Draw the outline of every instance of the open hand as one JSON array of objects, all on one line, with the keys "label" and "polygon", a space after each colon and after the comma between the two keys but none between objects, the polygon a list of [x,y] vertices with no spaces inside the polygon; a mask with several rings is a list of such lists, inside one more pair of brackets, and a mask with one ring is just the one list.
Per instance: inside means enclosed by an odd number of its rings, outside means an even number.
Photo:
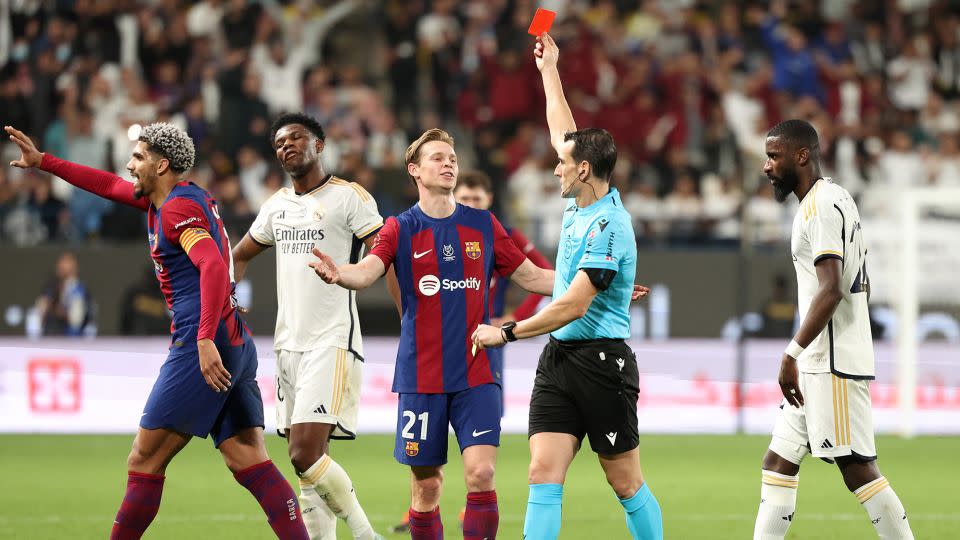
[{"label": "open hand", "polygon": [[320,260],[308,264],[323,281],[330,284],[337,284],[340,280],[340,274],[336,262],[328,255],[320,251],[318,248],[314,247],[311,252]]},{"label": "open hand", "polygon": [[37,167],[42,163],[43,153],[39,151],[31,139],[24,133],[11,126],[5,126],[4,129],[9,135],[9,139],[15,143],[19,148],[21,152],[20,159],[10,162],[10,165],[19,168],[28,168]]},{"label": "open hand", "polygon": [[636,301],[650,293],[650,288],[641,285],[635,284],[634,287],[633,292],[631,296],[631,301]]}]

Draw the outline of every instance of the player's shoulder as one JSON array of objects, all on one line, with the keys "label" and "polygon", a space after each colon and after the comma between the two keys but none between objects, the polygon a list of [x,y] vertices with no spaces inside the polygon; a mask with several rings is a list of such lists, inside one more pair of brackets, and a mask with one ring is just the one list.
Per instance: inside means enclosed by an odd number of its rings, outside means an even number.
[{"label": "player's shoulder", "polygon": [[198,200],[204,200],[210,196],[210,194],[207,190],[196,184],[190,181],[184,181],[176,183],[170,195],[171,200],[177,198],[184,198]]},{"label": "player's shoulder", "polygon": [[261,205],[258,211],[261,214],[274,212],[279,208],[285,206],[285,202],[296,196],[290,187],[282,187],[269,196]]},{"label": "player's shoulder", "polygon": [[841,200],[849,199],[851,196],[847,190],[839,184],[835,182],[829,177],[825,177],[818,181],[816,186],[815,198],[817,204],[831,204]]},{"label": "player's shoulder", "polygon": [[372,196],[363,186],[356,182],[347,180],[333,175],[332,174],[328,182],[330,192],[335,193],[340,196],[355,196],[363,203],[370,201]]},{"label": "player's shoulder", "polygon": [[197,209],[202,209],[206,201],[212,198],[209,193],[204,189],[191,182],[180,182],[174,186],[162,207],[161,215],[170,215],[174,213],[191,212]]},{"label": "player's shoulder", "polygon": [[493,213],[489,210],[475,208],[457,203],[460,208],[460,217],[468,219],[474,218],[485,219],[490,219],[493,217]]},{"label": "player's shoulder", "polygon": [[800,210],[803,214],[806,220],[818,215],[824,215],[834,212],[834,206],[840,208],[853,198],[850,194],[844,187],[834,182],[831,178],[827,177],[817,181],[811,189],[810,193],[801,201]]},{"label": "player's shoulder", "polygon": [[603,231],[608,227],[613,227],[616,229],[632,229],[632,219],[629,213],[623,206],[619,199],[616,199],[616,203],[607,204],[592,216],[590,226],[599,226]]}]

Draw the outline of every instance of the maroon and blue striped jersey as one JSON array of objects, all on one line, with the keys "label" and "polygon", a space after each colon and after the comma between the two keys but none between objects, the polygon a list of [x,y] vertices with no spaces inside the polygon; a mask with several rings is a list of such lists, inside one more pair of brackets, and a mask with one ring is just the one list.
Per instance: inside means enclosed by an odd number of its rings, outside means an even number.
[{"label": "maroon and blue striped jersey", "polygon": [[150,204],[148,211],[148,239],[158,281],[168,307],[173,313],[171,328],[174,344],[196,342],[201,322],[201,277],[200,272],[188,255],[195,244],[206,237],[212,238],[229,269],[229,280],[209,285],[226,288],[225,301],[222,306],[210,306],[215,310],[219,307],[221,311],[214,317],[218,327],[221,321],[225,326],[230,345],[239,345],[248,337],[248,332],[233,302],[233,264],[230,244],[215,201],[210,193],[192,183],[179,182],[159,209]]},{"label": "maroon and blue striped jersey", "polygon": [[[157,277],[168,307],[173,312],[171,349],[186,346],[196,351],[196,339],[216,339],[218,345],[242,345],[249,337],[249,332],[232,300],[233,282],[233,265],[229,241],[212,196],[205,190],[190,182],[178,182],[158,209],[147,198],[134,196],[134,184],[113,174],[67,161],[45,152],[40,168],[57,176],[80,188],[103,197],[148,213],[148,242]],[[208,269],[201,273],[201,267]]]},{"label": "maroon and blue striped jersey", "polygon": [[502,384],[502,360],[488,358],[486,350],[479,349],[473,355],[471,337],[478,324],[489,322],[490,280],[495,273],[509,277],[526,258],[490,211],[474,209],[458,204],[453,214],[443,219],[430,218],[416,204],[398,216],[389,218],[378,234],[377,243],[371,253],[379,257],[387,267],[394,265],[400,287],[402,307],[401,333],[392,391],[399,393],[452,393],[488,383]]}]

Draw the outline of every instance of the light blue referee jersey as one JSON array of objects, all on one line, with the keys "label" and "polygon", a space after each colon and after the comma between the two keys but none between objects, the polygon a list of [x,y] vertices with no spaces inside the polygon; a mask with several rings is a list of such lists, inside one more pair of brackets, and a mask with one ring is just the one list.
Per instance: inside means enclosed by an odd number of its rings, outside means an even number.
[{"label": "light blue referee jersey", "polygon": [[559,298],[565,293],[580,269],[596,268],[616,271],[616,275],[608,288],[597,295],[584,316],[551,333],[557,340],[581,340],[607,338],[616,339],[627,339],[630,335],[630,320],[629,311],[636,270],[636,243],[631,217],[624,208],[619,193],[615,188],[611,188],[609,193],[594,203],[584,208],[578,208],[574,202],[564,213],[562,234],[557,256],[553,299]]}]

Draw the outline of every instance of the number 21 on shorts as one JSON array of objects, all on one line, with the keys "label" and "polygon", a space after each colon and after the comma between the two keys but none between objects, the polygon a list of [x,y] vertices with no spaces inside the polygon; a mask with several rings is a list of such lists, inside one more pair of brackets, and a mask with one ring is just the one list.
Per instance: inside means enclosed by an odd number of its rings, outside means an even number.
[{"label": "number 21 on shorts", "polygon": [[[424,412],[418,415],[409,410],[404,410],[402,415],[405,421],[404,427],[401,432],[401,436],[405,439],[412,439],[427,440],[428,424],[429,412]],[[416,437],[413,431],[418,420],[420,424],[420,436]]]}]

